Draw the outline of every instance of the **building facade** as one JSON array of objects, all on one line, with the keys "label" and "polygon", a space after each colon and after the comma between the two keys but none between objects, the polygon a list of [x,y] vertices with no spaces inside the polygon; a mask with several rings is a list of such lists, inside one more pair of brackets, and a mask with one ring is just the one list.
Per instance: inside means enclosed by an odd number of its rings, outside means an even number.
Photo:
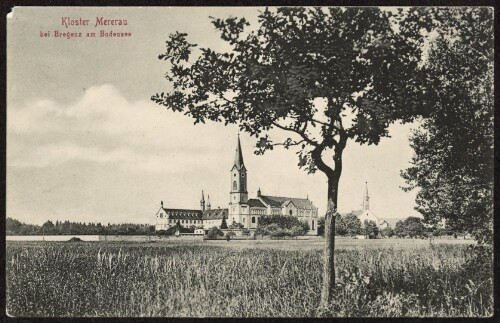
[{"label": "building facade", "polygon": [[263,195],[259,187],[256,198],[248,198],[248,172],[245,166],[239,135],[238,137],[235,156],[230,172],[230,180],[229,203],[228,208],[224,209],[211,209],[210,205],[209,196],[206,204],[203,191],[199,210],[189,210],[173,209],[163,208],[163,201],[160,208],[156,214],[156,230],[165,230],[179,222],[182,226],[202,226],[206,229],[210,228],[214,226],[220,227],[223,218],[225,218],[228,225],[232,223],[241,223],[246,228],[253,229],[257,228],[260,216],[269,215],[288,215],[297,217],[301,221],[308,223],[310,229],[308,234],[317,235],[318,215],[318,208],[307,198],[298,198]]}]

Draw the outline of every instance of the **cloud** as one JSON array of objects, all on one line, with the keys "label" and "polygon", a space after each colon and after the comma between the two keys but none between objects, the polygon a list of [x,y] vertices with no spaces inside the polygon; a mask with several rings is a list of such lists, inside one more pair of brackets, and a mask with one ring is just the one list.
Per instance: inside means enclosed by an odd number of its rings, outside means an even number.
[{"label": "cloud", "polygon": [[189,134],[193,121],[181,114],[169,111],[151,102],[143,101],[129,102],[114,86],[108,84],[89,88],[80,99],[70,105],[63,105],[49,99],[43,99],[31,102],[21,107],[9,107],[7,120],[8,146],[8,167],[33,167],[38,168],[51,167],[68,162],[81,161],[102,164],[111,164],[128,169],[155,172],[171,170],[171,165],[164,161],[174,158],[182,161],[186,167],[194,166],[197,159],[202,158],[205,152],[217,150],[218,144],[216,138],[221,129],[214,125],[203,125],[203,135],[195,138]]}]

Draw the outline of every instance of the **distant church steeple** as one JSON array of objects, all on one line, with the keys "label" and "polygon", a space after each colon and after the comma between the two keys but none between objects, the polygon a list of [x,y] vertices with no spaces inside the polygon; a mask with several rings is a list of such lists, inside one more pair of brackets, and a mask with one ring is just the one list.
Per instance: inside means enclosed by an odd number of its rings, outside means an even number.
[{"label": "distant church steeple", "polygon": [[207,205],[206,209],[209,210],[211,209],[210,198],[208,194],[207,199]]},{"label": "distant church steeple", "polygon": [[247,186],[247,171],[244,165],[243,157],[240,140],[239,133],[238,135],[237,144],[236,148],[235,157],[233,165],[231,169],[231,182],[230,199],[230,203],[234,204],[243,203],[247,203],[248,199]]},{"label": "distant church steeple", "polygon": [[202,189],[202,197],[200,201],[200,207],[202,211],[205,211],[205,202],[204,193]]},{"label": "distant church steeple", "polygon": [[363,211],[369,210],[369,196],[367,182],[365,182],[365,190],[363,200]]}]

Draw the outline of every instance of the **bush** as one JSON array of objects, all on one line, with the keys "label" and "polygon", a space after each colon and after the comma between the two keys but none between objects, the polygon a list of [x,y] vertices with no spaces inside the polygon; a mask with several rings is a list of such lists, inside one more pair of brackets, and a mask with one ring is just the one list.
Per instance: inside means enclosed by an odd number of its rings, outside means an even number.
[{"label": "bush", "polygon": [[231,229],[243,229],[244,227],[244,225],[240,223],[233,222],[228,228]]},{"label": "bush", "polygon": [[295,226],[299,226],[303,227],[306,232],[310,230],[308,223],[300,221],[297,217],[293,216],[285,215],[276,215],[268,216],[270,215],[265,215],[260,217],[259,221],[259,225],[267,226],[265,225],[275,224],[279,227],[283,229],[290,229]]},{"label": "bush", "polygon": [[265,235],[269,235],[272,237],[280,237],[291,236],[293,235],[291,230],[294,228],[302,228],[300,229],[294,229],[296,234],[303,231],[302,235],[310,229],[308,223],[300,221],[297,217],[284,215],[275,215],[273,216],[262,216],[259,220],[259,224],[255,234]]},{"label": "bush", "polygon": [[394,234],[393,230],[389,227],[387,227],[385,228],[380,231],[380,234],[384,237],[392,237]]},{"label": "bush", "polygon": [[271,237],[272,238],[277,238],[290,237],[291,235],[291,234],[288,230],[282,229],[281,228],[277,230],[272,232]]},{"label": "bush", "polygon": [[242,231],[242,235],[247,236],[249,236],[251,232],[249,229],[243,229]]},{"label": "bush", "polygon": [[304,227],[299,226],[295,226],[290,229],[290,234],[292,237],[296,237],[302,235],[304,235],[306,233],[303,228]]},{"label": "bush", "polygon": [[230,232],[227,232],[225,236],[226,236],[226,240],[229,241],[230,241],[231,237],[234,237],[236,234],[232,231],[228,231]]},{"label": "bush", "polygon": [[222,232],[218,227],[214,226],[215,227],[210,228],[207,235],[208,239],[216,239],[220,236],[224,236],[223,230]]}]

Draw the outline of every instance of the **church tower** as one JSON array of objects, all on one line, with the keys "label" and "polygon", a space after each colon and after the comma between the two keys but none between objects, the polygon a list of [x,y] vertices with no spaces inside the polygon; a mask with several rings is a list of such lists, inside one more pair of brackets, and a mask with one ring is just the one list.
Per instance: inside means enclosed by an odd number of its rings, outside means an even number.
[{"label": "church tower", "polygon": [[367,182],[365,182],[365,191],[363,199],[363,211],[369,210],[369,198]]},{"label": "church tower", "polygon": [[230,204],[248,203],[247,180],[247,171],[244,165],[239,135],[238,134],[237,144],[234,162],[230,172],[231,176]]}]

